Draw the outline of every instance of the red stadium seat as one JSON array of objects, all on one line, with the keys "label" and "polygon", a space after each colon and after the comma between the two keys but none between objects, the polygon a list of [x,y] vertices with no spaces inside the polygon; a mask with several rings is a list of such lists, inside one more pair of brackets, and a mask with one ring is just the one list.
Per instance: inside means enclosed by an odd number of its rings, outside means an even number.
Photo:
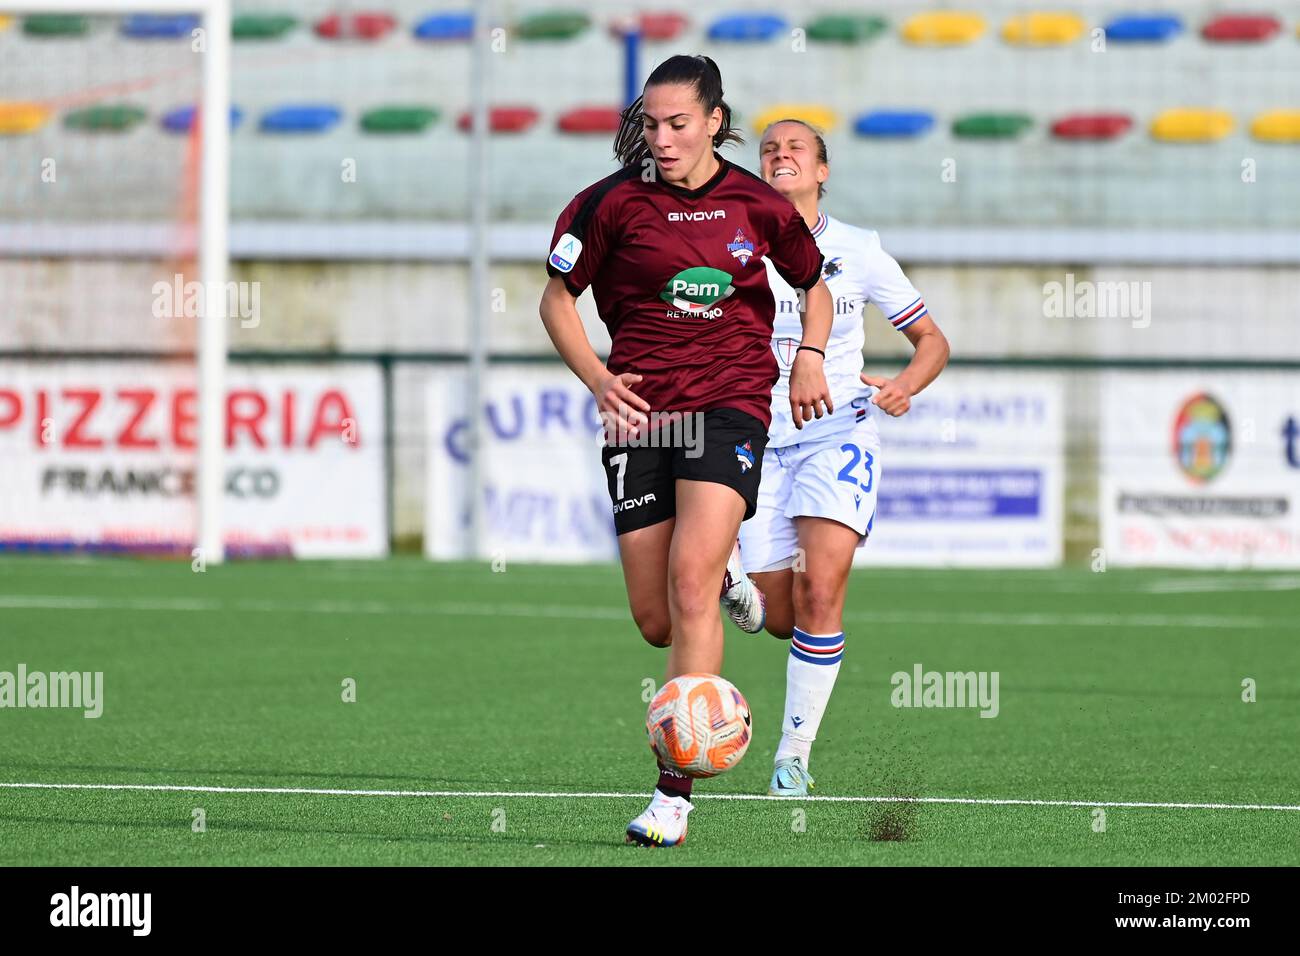
[{"label": "red stadium seat", "polygon": [[1071,114],[1054,122],[1051,127],[1052,136],[1060,139],[1079,140],[1106,140],[1118,138],[1132,127],[1132,117],[1122,114]]},{"label": "red stadium seat", "polygon": [[396,27],[396,18],[389,14],[376,12],[349,14],[333,14],[319,21],[314,28],[317,35],[330,39],[380,39]]},{"label": "red stadium seat", "polygon": [[561,132],[582,134],[595,133],[610,133],[617,132],[621,118],[621,110],[616,107],[579,107],[567,111],[558,118],[557,127]]},{"label": "red stadium seat", "polygon": [[[664,41],[676,39],[683,31],[689,22],[687,17],[681,14],[668,12],[670,13],[644,13],[630,22],[635,25],[642,38],[649,41]],[[614,36],[621,37],[627,32],[629,20],[619,19],[611,22],[609,30]]]},{"label": "red stadium seat", "polygon": [[[538,111],[530,107],[514,106],[490,107],[489,112],[489,131],[494,132],[517,133],[526,131],[536,123],[539,117]],[[457,126],[460,130],[467,132],[471,129],[471,116],[469,112],[461,113]]]},{"label": "red stadium seat", "polygon": [[1281,24],[1276,18],[1266,15],[1222,15],[1214,18],[1202,28],[1202,38],[1212,42],[1258,42],[1268,39],[1281,30]]}]

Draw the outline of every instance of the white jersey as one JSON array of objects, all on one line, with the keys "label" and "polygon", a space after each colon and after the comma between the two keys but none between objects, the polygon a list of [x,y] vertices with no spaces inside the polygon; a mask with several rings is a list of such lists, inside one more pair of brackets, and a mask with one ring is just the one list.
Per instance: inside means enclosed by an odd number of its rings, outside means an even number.
[{"label": "white jersey", "polygon": [[837,436],[871,414],[868,401],[852,401],[870,395],[875,390],[859,381],[863,367],[864,325],[862,312],[866,302],[874,302],[895,329],[902,330],[928,313],[924,302],[895,260],[882,249],[877,232],[847,225],[822,213],[812,232],[824,257],[822,276],[833,298],[834,322],[826,348],[824,370],[835,410],[834,414],[804,423],[802,430],[794,427],[789,405],[789,374],[803,331],[796,293],[766,260],[769,283],[777,303],[772,342],[781,375],[772,390],[772,421],[769,433],[769,447],[777,448]]}]

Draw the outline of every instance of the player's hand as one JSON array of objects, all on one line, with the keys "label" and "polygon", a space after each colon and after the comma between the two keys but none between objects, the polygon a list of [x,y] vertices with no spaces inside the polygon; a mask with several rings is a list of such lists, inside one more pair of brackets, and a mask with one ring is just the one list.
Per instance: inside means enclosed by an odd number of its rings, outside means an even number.
[{"label": "player's hand", "polygon": [[605,425],[607,437],[615,429],[620,433],[638,437],[641,428],[648,427],[649,421],[647,414],[650,410],[650,405],[629,387],[643,380],[643,376],[635,373],[610,374],[606,373],[592,391],[596,399],[600,419]]},{"label": "player's hand", "polygon": [[898,417],[910,410],[911,390],[904,384],[895,379],[879,376],[872,376],[864,372],[859,376],[864,384],[874,386],[877,390],[871,399],[872,403],[891,416]]},{"label": "player's hand", "polygon": [[801,429],[804,422],[833,412],[833,405],[829,388],[824,373],[822,356],[810,350],[801,350],[796,353],[789,380],[789,395],[792,418],[797,429]]}]

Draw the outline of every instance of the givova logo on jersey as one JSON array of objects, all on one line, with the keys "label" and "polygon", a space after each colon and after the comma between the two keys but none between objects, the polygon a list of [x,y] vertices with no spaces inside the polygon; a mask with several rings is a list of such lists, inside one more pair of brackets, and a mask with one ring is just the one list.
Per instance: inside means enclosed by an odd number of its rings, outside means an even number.
[{"label": "givova logo on jersey", "polygon": [[731,275],[724,271],[709,267],[693,267],[682,271],[671,278],[658,297],[675,308],[666,314],[671,318],[696,318],[715,319],[723,314],[722,308],[716,305],[734,292]]}]

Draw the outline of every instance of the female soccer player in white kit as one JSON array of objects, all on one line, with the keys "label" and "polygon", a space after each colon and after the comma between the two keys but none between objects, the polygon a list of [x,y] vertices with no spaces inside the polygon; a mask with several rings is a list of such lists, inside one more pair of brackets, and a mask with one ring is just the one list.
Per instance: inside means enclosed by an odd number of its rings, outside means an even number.
[{"label": "female soccer player in white kit", "polygon": [[[833,326],[823,364],[835,411],[795,427],[790,408],[787,377],[802,336],[798,295],[769,267],[769,279],[777,305],[772,344],[781,372],[772,394],[772,415],[755,516],[740,527],[740,551],[745,568],[766,600],[766,629],[777,637],[791,638],[782,733],[769,795],[805,796],[814,781],[808,772],[809,753],[834,686],[845,644],[842,617],[846,585],[854,554],[872,530],[881,475],[881,448],[874,417],[877,410],[896,417],[908,411],[911,397],[931,383],[947,363],[950,348],[919,294],[894,259],[883,250],[877,233],[839,222],[818,209],[830,168],[823,138],[805,122],[786,120],[771,124],[760,142],[761,176],[799,209],[824,255],[823,278],[835,302]],[[893,379],[863,373],[864,306],[874,302],[893,327],[907,336],[916,351],[907,367]]]}]

